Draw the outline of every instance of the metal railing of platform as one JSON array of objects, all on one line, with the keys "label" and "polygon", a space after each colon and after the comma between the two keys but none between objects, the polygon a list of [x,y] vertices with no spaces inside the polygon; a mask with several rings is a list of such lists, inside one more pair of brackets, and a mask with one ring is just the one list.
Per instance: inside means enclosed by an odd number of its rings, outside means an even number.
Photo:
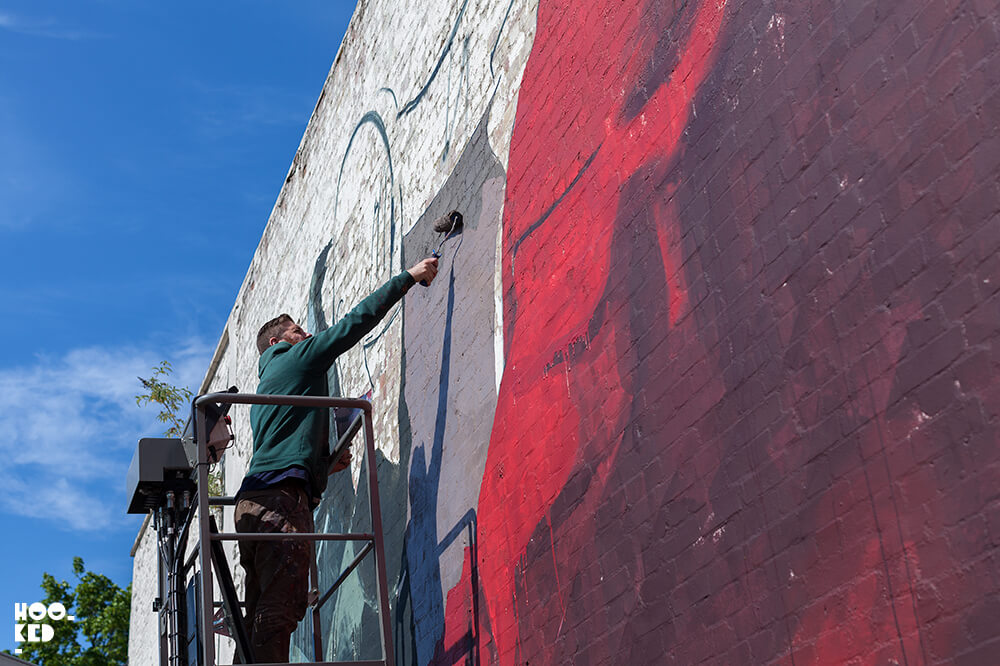
[{"label": "metal railing of platform", "polygon": [[[378,487],[371,402],[364,400],[326,397],[249,394],[219,392],[200,396],[194,400],[197,457],[196,480],[198,535],[196,549],[192,556],[197,556],[201,578],[198,595],[201,662],[203,666],[217,666],[213,625],[216,603],[214,597],[213,562],[221,557],[216,563],[225,579],[229,569],[221,544],[226,541],[267,540],[341,541],[363,543],[361,550],[327,590],[311,601],[312,610],[314,662],[299,662],[321,666],[390,666],[394,664],[383,533]],[[364,433],[369,505],[372,529],[371,533],[225,533],[214,530],[210,507],[236,503],[232,497],[210,497],[208,484],[209,460],[206,408],[219,404],[275,405],[359,410],[357,417],[335,446],[333,457],[334,461],[346,449],[355,433],[360,429]],[[382,660],[322,662],[322,637],[320,611],[323,605],[370,552],[374,555],[381,630]],[[234,622],[242,623],[242,612],[234,590],[224,590],[223,611],[235,614]],[[312,585],[318,589],[318,572],[314,553],[311,567]]]}]

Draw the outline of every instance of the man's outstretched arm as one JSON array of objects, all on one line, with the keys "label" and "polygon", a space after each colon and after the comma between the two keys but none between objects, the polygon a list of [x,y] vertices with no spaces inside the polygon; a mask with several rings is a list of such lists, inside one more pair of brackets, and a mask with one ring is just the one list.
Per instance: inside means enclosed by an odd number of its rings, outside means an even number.
[{"label": "man's outstretched arm", "polygon": [[328,369],[337,357],[355,345],[381,321],[391,309],[415,283],[423,281],[430,285],[438,271],[438,259],[432,257],[423,260],[392,278],[366,298],[333,326],[294,346],[291,351],[319,370]]}]

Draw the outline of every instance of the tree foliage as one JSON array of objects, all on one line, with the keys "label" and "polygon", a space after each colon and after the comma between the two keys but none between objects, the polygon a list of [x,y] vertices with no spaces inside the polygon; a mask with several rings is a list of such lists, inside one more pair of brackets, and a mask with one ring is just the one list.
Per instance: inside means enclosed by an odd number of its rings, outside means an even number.
[{"label": "tree foliage", "polygon": [[189,389],[172,385],[166,379],[173,372],[172,367],[168,361],[164,360],[152,368],[152,376],[148,379],[137,377],[149,393],[143,393],[135,396],[136,404],[140,406],[152,403],[160,405],[161,409],[157,417],[159,421],[168,425],[164,435],[168,437],[179,437],[182,433],[185,421],[184,414],[181,410],[192,397],[192,393]]},{"label": "tree foliage", "polygon": [[48,605],[59,602],[67,609],[67,614],[74,617],[73,622],[67,619],[52,621],[46,618],[38,623],[53,626],[54,637],[48,642],[27,642],[20,644],[22,651],[19,657],[42,666],[124,666],[127,662],[128,638],[131,597],[131,585],[123,589],[104,576],[85,569],[83,559],[77,556],[73,560],[73,570],[77,580],[75,588],[67,581],[58,581],[48,573],[44,573],[41,587],[45,593],[44,604]]},{"label": "tree foliage", "polygon": [[[165,359],[152,369],[153,374],[150,379],[138,378],[149,393],[135,395],[137,406],[153,403],[160,405],[161,409],[157,419],[169,426],[164,433],[164,437],[180,437],[184,428],[185,415],[180,409],[186,407],[193,394],[189,389],[172,385],[166,379],[172,372],[172,366]],[[209,493],[213,495],[222,495],[225,490],[220,470],[215,469],[209,471]],[[221,508],[218,512],[221,521]]]}]

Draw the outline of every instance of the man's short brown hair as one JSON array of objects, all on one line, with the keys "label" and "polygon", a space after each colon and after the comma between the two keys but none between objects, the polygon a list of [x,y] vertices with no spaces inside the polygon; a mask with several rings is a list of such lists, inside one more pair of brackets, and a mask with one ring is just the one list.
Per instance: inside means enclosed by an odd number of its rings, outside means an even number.
[{"label": "man's short brown hair", "polygon": [[257,337],[257,346],[260,354],[270,347],[270,338],[275,337],[279,337],[289,325],[295,325],[294,320],[287,314],[284,313],[264,324],[259,331]]}]

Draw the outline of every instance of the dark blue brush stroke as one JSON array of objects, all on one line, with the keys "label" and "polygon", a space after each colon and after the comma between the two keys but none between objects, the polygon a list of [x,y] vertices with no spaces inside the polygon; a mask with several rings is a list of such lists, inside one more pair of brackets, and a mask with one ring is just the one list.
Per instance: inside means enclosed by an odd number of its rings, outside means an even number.
[{"label": "dark blue brush stroke", "polygon": [[[420,445],[413,449],[409,481],[410,506],[414,508],[406,536],[406,544],[413,617],[423,625],[436,627],[436,632],[443,631],[444,609],[440,565],[437,555],[439,547],[437,535],[437,508],[443,453],[444,436],[447,422],[453,316],[455,295],[453,271],[450,276],[442,352],[442,360],[439,375],[437,412],[429,467],[426,463],[425,445]],[[438,641],[438,635],[416,635],[418,656],[432,656]]]},{"label": "dark blue brush stroke", "polygon": [[422,88],[413,99],[406,103],[398,113],[397,118],[407,114],[415,108],[426,93],[429,87],[436,77],[441,67],[453,44],[455,36],[462,19],[469,0],[464,0],[458,16],[454,24],[450,34],[430,76]]},{"label": "dark blue brush stroke", "polygon": [[497,47],[504,30],[512,8],[515,0],[511,0],[509,4],[499,30],[495,41],[491,49],[490,56],[490,69],[491,77],[495,76],[493,63]]}]

